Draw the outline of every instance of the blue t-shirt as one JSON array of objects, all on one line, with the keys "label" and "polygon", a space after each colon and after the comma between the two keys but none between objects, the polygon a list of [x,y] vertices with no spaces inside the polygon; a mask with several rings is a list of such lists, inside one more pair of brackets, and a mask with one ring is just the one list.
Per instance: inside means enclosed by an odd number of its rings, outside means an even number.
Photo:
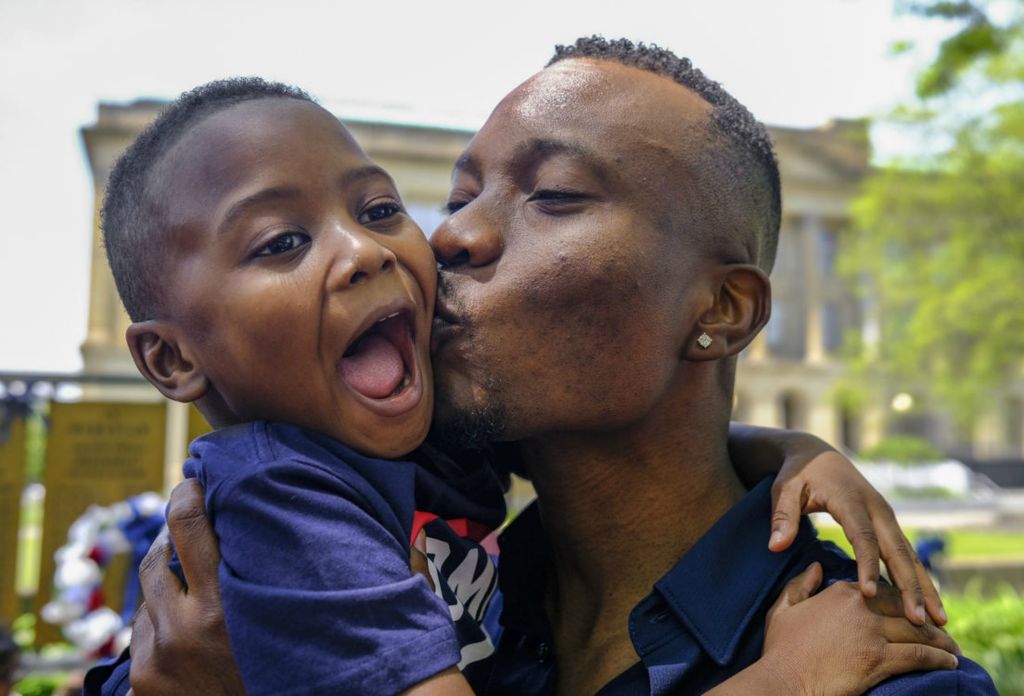
[{"label": "blue t-shirt", "polygon": [[[220,542],[219,582],[229,640],[249,695],[325,693],[396,694],[456,664],[470,677],[474,666],[494,649],[480,622],[498,582],[492,562],[478,542],[504,519],[502,488],[486,465],[464,466],[427,449],[417,461],[385,461],[364,456],[326,436],[286,424],[256,422],[215,431],[192,442],[184,474],[203,483],[208,514]],[[429,567],[436,590],[409,569],[410,544],[421,528],[426,531]],[[90,676],[86,693],[105,677],[102,694],[124,694],[127,690],[128,662]]]},{"label": "blue t-shirt", "polygon": [[[796,540],[785,552],[773,553],[767,549],[771,515],[770,479],[762,482],[735,505],[655,584],[654,590],[631,611],[628,629],[640,661],[601,689],[599,696],[702,694],[756,661],[762,653],[766,614],[785,584],[815,560],[822,563],[826,583],[857,578],[856,564],[832,544],[819,541],[811,523],[804,517]],[[500,583],[502,595],[501,632],[493,658],[487,662],[491,673],[473,684],[478,695],[554,694],[558,666],[543,602],[551,553],[536,503],[521,514],[501,535]],[[884,681],[869,692],[876,696],[998,694],[991,680],[981,667],[967,658],[960,658],[958,670],[907,673]],[[657,534],[655,519],[649,533]]]}]

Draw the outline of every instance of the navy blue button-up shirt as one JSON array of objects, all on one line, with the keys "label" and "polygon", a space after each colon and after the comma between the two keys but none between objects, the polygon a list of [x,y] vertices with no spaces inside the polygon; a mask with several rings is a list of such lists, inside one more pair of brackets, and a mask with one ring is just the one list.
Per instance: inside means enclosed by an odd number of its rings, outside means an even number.
[{"label": "navy blue button-up shirt", "polygon": [[[819,541],[811,523],[804,517],[795,543],[783,553],[769,552],[771,479],[762,482],[721,518],[630,613],[629,632],[640,661],[604,687],[600,696],[651,694],[698,694],[706,691],[758,660],[762,650],[766,614],[784,585],[814,561],[822,562],[826,582],[856,579],[856,564],[832,544]],[[487,682],[474,684],[478,694],[552,694],[555,690],[557,661],[542,603],[550,551],[536,504],[532,505],[501,535],[500,580],[503,595],[502,630]],[[975,663],[963,657],[957,670],[905,674],[885,681],[870,692],[877,695],[997,694],[990,677]]]}]

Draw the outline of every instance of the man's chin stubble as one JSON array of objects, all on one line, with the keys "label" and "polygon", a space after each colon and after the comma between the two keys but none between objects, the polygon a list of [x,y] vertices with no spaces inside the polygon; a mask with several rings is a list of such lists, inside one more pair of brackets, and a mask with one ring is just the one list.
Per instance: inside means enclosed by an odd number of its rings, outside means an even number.
[{"label": "man's chin stubble", "polygon": [[435,396],[435,414],[428,439],[437,446],[447,451],[479,451],[502,439],[506,430],[505,425],[506,420],[504,410],[496,406],[489,405],[467,409],[458,407],[451,403],[442,392]]}]

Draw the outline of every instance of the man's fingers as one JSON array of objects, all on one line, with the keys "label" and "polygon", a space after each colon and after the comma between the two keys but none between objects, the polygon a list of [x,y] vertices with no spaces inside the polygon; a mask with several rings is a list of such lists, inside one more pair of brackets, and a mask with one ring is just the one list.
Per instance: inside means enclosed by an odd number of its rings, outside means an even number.
[{"label": "man's fingers", "polygon": [[878,586],[880,553],[879,542],[874,523],[863,501],[854,495],[846,495],[832,499],[829,505],[830,514],[840,525],[844,534],[852,545],[858,570],[858,583],[861,593],[866,597],[870,598],[875,596]]},{"label": "man's fingers", "polygon": [[[130,671],[129,680],[133,687],[139,683],[142,667],[151,663],[154,641],[154,630],[145,602],[136,614],[132,623],[130,650],[132,660]],[[130,690],[130,694],[135,692]]]},{"label": "man's fingers", "polygon": [[818,562],[814,562],[801,573],[790,580],[782,590],[767,614],[769,623],[778,612],[795,605],[809,598],[821,583],[823,575],[822,565]]},{"label": "man's fingers", "polygon": [[781,551],[789,547],[795,539],[801,514],[803,485],[793,481],[787,481],[781,486],[772,488],[773,507],[771,525],[771,534],[768,546],[771,551]]},{"label": "man's fingers", "polygon": [[139,565],[139,578],[143,596],[147,602],[143,604],[143,610],[136,613],[135,624],[144,618],[147,623],[158,623],[160,619],[159,614],[155,618],[149,610],[148,602],[160,603],[166,602],[168,597],[185,592],[178,579],[168,567],[172,549],[168,532],[165,527],[156,538]]},{"label": "man's fingers", "polygon": [[902,596],[898,590],[887,583],[880,583],[875,596],[867,600],[869,607],[876,613],[889,618],[900,618],[905,617],[905,613]]},{"label": "man's fingers", "polygon": [[911,621],[919,625],[924,623],[927,618],[924,602],[924,592],[921,581],[921,577],[917,571],[917,567],[920,563],[908,540],[903,536],[902,532],[898,532],[897,538],[888,542],[883,546],[882,553],[889,574],[890,580],[901,592],[906,616]]},{"label": "man's fingers", "polygon": [[189,591],[203,597],[218,597],[218,566],[220,559],[218,540],[206,515],[203,488],[196,479],[187,479],[174,487],[168,504],[167,521]]},{"label": "man's fingers", "polygon": [[925,671],[939,669],[955,669],[958,663],[957,658],[945,650],[917,643],[891,644],[886,647],[883,668],[886,677],[913,671]]}]

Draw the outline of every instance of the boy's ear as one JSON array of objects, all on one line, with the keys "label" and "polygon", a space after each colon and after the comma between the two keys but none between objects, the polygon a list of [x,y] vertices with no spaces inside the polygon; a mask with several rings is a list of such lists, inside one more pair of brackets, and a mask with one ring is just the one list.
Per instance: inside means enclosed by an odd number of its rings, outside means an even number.
[{"label": "boy's ear", "polygon": [[747,264],[734,264],[723,267],[719,277],[712,306],[701,315],[683,351],[684,359],[696,361],[718,360],[738,354],[749,344],[769,320],[771,305],[771,290],[769,278],[758,266]]},{"label": "boy's ear", "polygon": [[126,338],[133,359],[140,373],[165,396],[172,400],[187,403],[195,401],[204,396],[209,388],[209,381],[192,355],[187,344],[172,325],[158,320],[131,323],[126,332]]}]

